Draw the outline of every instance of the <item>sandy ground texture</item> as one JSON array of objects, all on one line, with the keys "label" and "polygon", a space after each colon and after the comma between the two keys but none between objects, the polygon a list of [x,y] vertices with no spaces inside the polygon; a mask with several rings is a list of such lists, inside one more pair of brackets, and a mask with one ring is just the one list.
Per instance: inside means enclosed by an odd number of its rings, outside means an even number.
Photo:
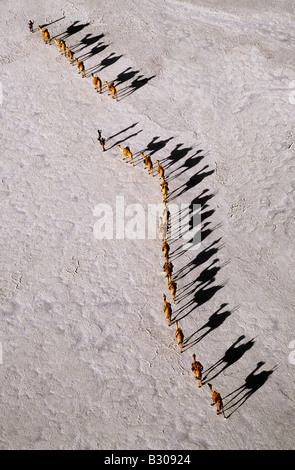
[{"label": "sandy ground texture", "polygon": [[[295,369],[294,280],[294,164],[295,68],[294,64],[295,8],[293,1],[275,1],[151,0],[7,1],[1,1],[1,83],[3,94],[1,105],[1,226],[0,289],[1,300],[0,429],[0,449],[292,449],[295,443],[294,380]],[[202,205],[201,243],[193,250],[184,249],[188,242],[183,233],[171,241],[171,257],[178,289],[170,328],[163,313],[163,292],[171,299],[166,280],[161,272],[164,261],[160,239],[99,239],[94,236],[99,204],[107,204],[115,211],[117,197],[130,209],[163,203],[158,179],[145,171],[139,152],[150,153],[156,170],[156,159],[163,164],[169,184],[169,203]],[[46,25],[52,37],[63,38],[85,65],[86,77],[81,79],[76,66],[58,52],[57,44],[45,45],[37,25]],[[103,81],[116,81],[118,101],[111,99],[104,84],[102,95],[95,92],[90,74],[95,71]],[[212,403],[208,383],[222,394],[226,419],[217,415]],[[204,385],[199,389],[191,371],[192,353],[203,365]],[[123,161],[117,145],[129,145],[135,156],[135,168]],[[184,347],[182,355],[174,338],[176,319],[184,332]],[[105,153],[97,143],[97,128],[107,140]],[[29,33],[28,20],[35,20],[34,33]],[[131,212],[126,211],[126,220],[132,224]]]}]

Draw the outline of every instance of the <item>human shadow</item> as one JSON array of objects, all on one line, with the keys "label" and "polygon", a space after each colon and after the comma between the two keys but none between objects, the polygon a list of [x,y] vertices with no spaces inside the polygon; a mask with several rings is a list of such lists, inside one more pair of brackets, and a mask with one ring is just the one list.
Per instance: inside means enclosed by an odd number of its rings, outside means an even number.
[{"label": "human shadow", "polygon": [[123,133],[128,131],[128,130],[133,128],[139,123],[137,122],[136,122],[124,129],[111,136],[110,136],[105,140],[107,141],[112,139]]},{"label": "human shadow", "polygon": [[[228,411],[228,410],[232,409],[232,411],[226,416],[229,417],[236,411],[258,390],[263,386],[275,370],[276,370],[277,366],[272,369],[268,370],[264,370],[258,373],[257,372],[265,363],[261,361],[257,363],[255,369],[245,378],[245,383],[223,398],[224,403],[224,410]],[[233,395],[231,399],[225,403],[225,400],[232,395]]]},{"label": "human shadow", "polygon": [[[221,373],[240,359],[246,352],[252,348],[255,342],[253,338],[245,343],[238,344],[246,337],[242,334],[226,351],[223,357],[221,358],[214,364],[206,370],[206,372],[204,375],[204,384],[207,381],[211,381],[215,378]],[[211,375],[217,368],[219,370],[213,375]]]},{"label": "human shadow", "polygon": [[134,133],[129,135],[126,137],[119,139],[107,149],[109,150],[117,146],[118,145],[120,145],[126,141],[130,141],[132,138],[136,136],[144,130],[141,129]]},{"label": "human shadow", "polygon": [[[222,312],[222,310],[229,304],[225,303],[220,306],[220,307],[217,311],[212,314],[204,325],[191,335],[184,340],[183,345],[183,350],[186,350],[194,346],[198,343],[205,337],[223,324],[223,322],[233,313],[228,310]],[[195,339],[195,335],[205,329],[208,330],[196,338]]]},{"label": "human shadow", "polygon": [[[39,26],[42,28],[50,26],[55,23],[64,19],[65,19],[65,16],[64,16],[60,18],[52,21],[48,23],[45,23]],[[32,31],[35,32],[35,30]],[[37,29],[36,30],[37,32]]]}]

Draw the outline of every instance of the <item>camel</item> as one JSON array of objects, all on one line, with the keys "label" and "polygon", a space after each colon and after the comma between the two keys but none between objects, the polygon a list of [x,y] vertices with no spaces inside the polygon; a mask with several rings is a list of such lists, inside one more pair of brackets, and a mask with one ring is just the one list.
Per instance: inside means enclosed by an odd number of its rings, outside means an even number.
[{"label": "camel", "polygon": [[162,251],[164,252],[166,260],[167,262],[169,259],[169,254],[170,248],[168,243],[166,239],[164,237],[162,247]]},{"label": "camel", "polygon": [[124,148],[123,148],[119,145],[116,146],[120,149],[121,153],[122,151],[123,156],[122,160],[124,160],[125,159],[127,164],[127,157],[129,157],[131,161],[129,163],[133,165],[134,167],[134,162],[132,154],[129,147],[128,146]]},{"label": "camel", "polygon": [[167,295],[163,294],[164,304],[163,310],[168,321],[168,326],[172,325],[171,324],[171,318],[172,310],[171,305],[170,303],[166,301],[166,296]]},{"label": "camel", "polygon": [[67,55],[69,59],[71,64],[73,63],[74,59],[74,55],[72,51],[71,51],[69,47],[65,46],[65,56],[67,52]]},{"label": "camel", "polygon": [[191,366],[191,369],[194,374],[195,374],[195,378],[198,382],[198,387],[200,388],[202,384],[201,379],[202,381],[202,373],[203,367],[201,363],[197,361],[196,360],[196,356],[197,355],[193,354],[193,362]]},{"label": "camel", "polygon": [[102,83],[99,77],[95,77],[92,72],[91,75],[93,82],[95,88],[97,92],[101,93]]},{"label": "camel", "polygon": [[163,297],[164,305],[163,309],[164,313],[167,306],[169,303],[168,304],[166,294],[163,294]]},{"label": "camel", "polygon": [[180,346],[180,350],[182,354],[183,344],[183,334],[182,330],[178,325],[178,321],[175,321],[176,329],[175,338],[179,339],[178,340],[178,345]]},{"label": "camel", "polygon": [[169,191],[169,188],[168,183],[164,178],[163,176],[162,181],[162,183],[160,183],[162,194],[165,191]]},{"label": "camel", "polygon": [[59,52],[62,53],[62,42],[60,39],[58,42],[54,36],[52,39],[57,45],[59,49]]},{"label": "camel", "polygon": [[44,43],[49,44],[50,44],[50,36],[49,31],[45,28],[42,29],[39,24],[38,27],[42,34],[42,36]]},{"label": "camel", "polygon": [[163,199],[163,203],[166,204],[168,195],[168,191],[166,187],[162,188]]},{"label": "camel", "polygon": [[142,155],[144,163],[144,170],[147,166],[148,170],[148,174],[152,173],[152,176],[154,176],[153,171],[153,166],[152,161],[150,155],[146,156],[144,156],[143,152],[140,152],[141,156]]},{"label": "camel", "polygon": [[165,200],[164,204],[163,215],[165,221],[168,227],[170,215],[170,212],[167,207],[166,202]]},{"label": "camel", "polygon": [[167,227],[165,223],[163,223],[163,220],[161,216],[160,218],[159,225],[159,230],[161,234],[163,239],[167,238],[166,237],[167,229]]},{"label": "camel", "polygon": [[166,206],[166,202],[168,194],[169,189],[167,181],[166,182],[163,176],[162,179],[162,183],[160,183],[161,189],[163,196],[163,202]]},{"label": "camel", "polygon": [[173,266],[171,262],[170,261],[166,261],[163,267],[163,270],[166,274],[167,279],[168,277],[168,284],[171,280],[171,277],[173,269]]},{"label": "camel", "polygon": [[67,55],[67,47],[64,41],[65,40],[61,40],[61,55],[63,52],[66,58]]},{"label": "camel", "polygon": [[108,96],[110,92],[112,94],[112,98],[117,100],[118,102],[117,96],[117,92],[115,88],[114,83],[113,81],[109,83],[106,81],[103,82],[107,85],[108,91],[107,95],[108,93]]},{"label": "camel", "polygon": [[157,170],[159,174],[159,180],[161,177],[164,178],[164,168],[163,168],[161,164],[160,166],[159,160],[155,160],[157,161]]},{"label": "camel", "polygon": [[29,28],[30,32],[33,32],[33,29],[34,21],[31,21],[31,19],[28,23]]},{"label": "camel", "polygon": [[224,412],[222,399],[220,393],[212,390],[212,386],[209,382],[208,384],[212,397],[212,401],[211,406],[213,406],[216,402],[217,410],[217,414],[223,413],[224,418],[226,418]]},{"label": "camel", "polygon": [[85,70],[84,66],[83,61],[78,61],[78,59],[76,59],[76,62],[79,70],[78,74],[79,73],[81,72],[82,74],[82,78],[86,77],[85,76]]},{"label": "camel", "polygon": [[177,287],[176,282],[172,279],[171,279],[168,285],[168,287],[171,292],[172,297],[174,304],[175,302],[175,296]]}]

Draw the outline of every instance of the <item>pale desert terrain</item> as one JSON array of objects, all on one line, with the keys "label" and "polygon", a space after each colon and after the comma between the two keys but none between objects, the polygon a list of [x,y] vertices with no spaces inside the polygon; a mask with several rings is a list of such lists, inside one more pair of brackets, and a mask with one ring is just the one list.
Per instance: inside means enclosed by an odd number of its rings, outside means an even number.
[{"label": "pale desert terrain", "polygon": [[[295,373],[294,264],[295,6],[293,1],[134,0],[1,1],[1,134],[1,247],[0,292],[1,298],[0,449],[133,449],[137,450],[292,449],[295,443],[294,377]],[[159,179],[147,174],[138,151],[150,153],[156,170],[156,159],[163,164],[169,184],[169,202],[176,204],[202,204],[201,243],[190,250],[183,248],[184,240],[180,237],[171,241],[171,255],[178,292],[171,320],[178,320],[185,338],[182,355],[174,337],[175,325],[168,327],[163,311],[163,292],[171,299],[162,270],[164,260],[160,239],[99,239],[94,236],[98,205],[107,204],[115,210],[116,197],[124,197],[125,204],[162,204]],[[59,54],[57,44],[45,45],[37,25],[46,25],[52,37],[62,38],[85,63],[86,77],[82,79],[75,65]],[[95,92],[90,75],[93,70],[105,81],[115,80],[119,101],[112,100],[104,86],[102,95]],[[204,385],[199,389],[190,370],[193,352],[203,364]],[[226,420],[212,407],[208,381],[222,394]],[[129,145],[136,157],[134,168],[123,161],[116,144]],[[101,129],[106,141],[105,153],[97,143],[97,129]],[[28,20],[34,20],[34,34],[28,28]]]}]

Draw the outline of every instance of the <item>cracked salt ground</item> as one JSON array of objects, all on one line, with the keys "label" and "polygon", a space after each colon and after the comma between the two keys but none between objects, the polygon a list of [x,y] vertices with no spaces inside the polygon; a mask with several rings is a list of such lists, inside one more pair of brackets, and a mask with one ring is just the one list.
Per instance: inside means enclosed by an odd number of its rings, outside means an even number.
[{"label": "cracked salt ground", "polygon": [[[292,194],[294,107],[292,103],[294,15],[291,0],[279,4],[273,0],[254,2],[168,0],[163,3],[153,0],[95,2],[87,1],[37,4],[34,0],[14,1],[2,1],[0,34],[3,40],[0,60],[3,101],[1,105],[1,243],[0,274],[1,320],[0,409],[1,413],[0,448],[9,449],[294,449],[293,342],[295,338],[293,288],[294,203]],[[149,177],[140,160],[133,168],[123,162],[115,144],[129,145],[136,155],[140,151],[150,152],[155,169],[157,158],[165,167],[174,203],[202,204],[202,242],[196,251],[184,251],[182,239],[171,241],[171,257],[178,280],[179,301],[173,307],[172,320],[178,320],[187,340],[181,355],[174,336],[175,325],[168,327],[163,311],[163,291],[169,295],[165,278],[159,275],[164,261],[160,240],[97,240],[92,232],[97,218],[93,212],[96,205],[104,202],[114,208],[116,196],[125,196],[127,204],[162,203],[158,178]],[[118,102],[95,92],[90,74],[83,80],[65,57],[61,57],[55,44],[44,45],[37,24],[46,24],[52,36],[62,35],[78,56],[86,53],[85,71],[103,69],[97,74],[107,81],[118,79]],[[207,383],[199,390],[190,369],[193,352],[204,366],[204,376],[214,377],[213,385],[223,396],[226,422],[210,407],[211,396]],[[96,140],[98,128],[107,139],[104,153]],[[36,33],[30,33],[26,22],[35,20]],[[99,42],[107,47],[93,49]]]}]

